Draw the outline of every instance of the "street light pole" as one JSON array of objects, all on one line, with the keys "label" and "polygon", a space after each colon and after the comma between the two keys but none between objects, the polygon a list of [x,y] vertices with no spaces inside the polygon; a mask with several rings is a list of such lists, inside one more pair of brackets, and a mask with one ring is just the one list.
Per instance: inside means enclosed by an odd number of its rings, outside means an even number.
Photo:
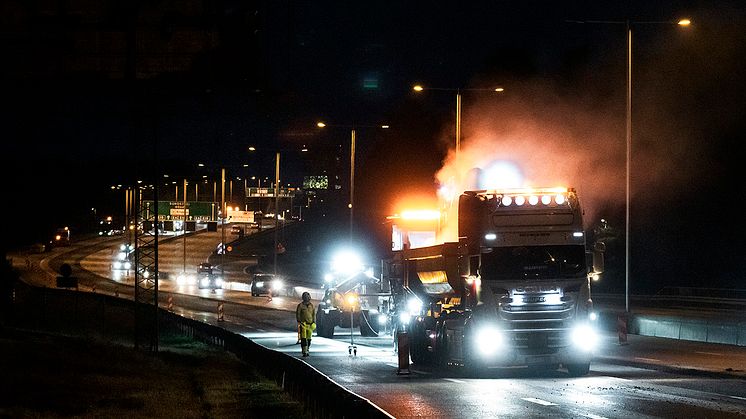
[{"label": "street light pole", "polygon": [[276,157],[275,185],[275,202],[274,217],[275,221],[274,232],[274,247],[273,251],[274,257],[273,261],[274,269],[274,274],[276,278],[277,274],[277,266],[278,244],[278,223],[279,217],[278,218],[279,191],[280,169],[280,152],[276,152]]},{"label": "street light pole", "polygon": [[187,193],[186,195],[187,187],[187,181],[185,178],[183,182],[184,197],[183,204],[184,218],[182,226],[183,242],[183,274],[186,274],[186,236],[187,206]]},{"label": "street light pole", "polygon": [[630,310],[629,298],[630,298],[629,278],[630,264],[630,218],[631,186],[631,156],[632,134],[632,31],[630,21],[626,20],[627,42],[627,80],[626,103],[626,195],[625,200],[626,204],[625,211],[625,310],[628,314]]},{"label": "street light pole", "polygon": [[348,205],[349,209],[349,240],[352,244],[353,235],[354,193],[354,185],[355,163],[355,150],[356,132],[354,128],[351,131],[351,141],[350,164],[350,200]]},{"label": "street light pole", "polygon": [[461,135],[461,94],[459,88],[456,91],[456,116],[455,139],[455,149],[456,157],[458,157],[460,151]]},{"label": "street light pole", "polygon": [[457,157],[459,153],[461,144],[461,124],[462,97],[461,93],[463,90],[474,91],[491,91],[499,93],[505,92],[503,87],[489,88],[455,88],[433,87],[425,87],[421,85],[413,85],[413,90],[417,92],[421,92],[425,90],[434,90],[451,91],[456,92],[456,109],[455,144],[455,152]]},{"label": "street light pole", "polygon": [[352,243],[353,236],[354,214],[354,190],[356,142],[356,128],[378,128],[387,129],[391,127],[387,124],[372,126],[374,125],[354,125],[350,126],[340,125],[328,125],[321,121],[316,124],[318,128],[326,128],[327,126],[336,127],[344,127],[351,128],[350,168],[350,192],[348,205],[349,211],[349,239]]},{"label": "street light pole", "polygon": [[632,24],[676,24],[680,26],[687,27],[692,23],[689,19],[681,19],[677,21],[632,21],[628,19],[624,21],[584,21],[570,20],[569,23],[620,24],[625,24],[627,40],[626,45],[626,62],[627,66],[626,73],[626,156],[625,170],[626,168],[625,185],[626,192],[625,201],[625,311],[630,312],[630,280],[629,276],[630,272],[630,214],[631,192],[631,158],[632,136]]}]

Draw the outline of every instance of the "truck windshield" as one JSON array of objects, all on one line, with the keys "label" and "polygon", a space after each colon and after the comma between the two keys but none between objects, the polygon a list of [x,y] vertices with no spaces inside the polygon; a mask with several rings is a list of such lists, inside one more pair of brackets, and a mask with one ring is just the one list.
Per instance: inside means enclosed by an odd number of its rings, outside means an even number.
[{"label": "truck windshield", "polygon": [[523,279],[527,280],[578,277],[586,275],[585,254],[584,246],[572,245],[557,245],[555,246],[534,246],[500,247],[492,248],[491,252],[482,254],[480,270],[480,275],[487,280],[510,280]]}]

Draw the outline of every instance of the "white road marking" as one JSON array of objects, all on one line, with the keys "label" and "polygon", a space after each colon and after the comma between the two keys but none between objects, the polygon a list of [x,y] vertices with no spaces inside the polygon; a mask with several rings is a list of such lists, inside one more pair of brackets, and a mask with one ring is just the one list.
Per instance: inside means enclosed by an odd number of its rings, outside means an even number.
[{"label": "white road marking", "polygon": [[522,398],[522,400],[523,400],[541,405],[546,406],[556,406],[557,404],[547,401],[535,398]]},{"label": "white road marking", "polygon": [[695,351],[695,353],[708,355],[723,356],[723,354],[722,353],[710,352],[699,351]]},{"label": "white road marking", "polygon": [[730,395],[728,397],[735,399],[742,400],[746,400],[746,397],[743,397]]},{"label": "white road marking", "polygon": [[462,384],[467,382],[462,380],[450,378],[444,378],[444,380],[456,383],[460,383]]},{"label": "white road marking", "polygon": [[400,366],[397,364],[390,363],[386,365],[396,368],[397,368]]},{"label": "white road marking", "polygon": [[639,357],[635,357],[634,359],[646,361],[660,362],[660,360],[658,359],[649,358]]},{"label": "white road marking", "polygon": [[589,413],[587,414],[581,414],[585,417],[592,419],[608,419],[607,417],[597,415]]}]

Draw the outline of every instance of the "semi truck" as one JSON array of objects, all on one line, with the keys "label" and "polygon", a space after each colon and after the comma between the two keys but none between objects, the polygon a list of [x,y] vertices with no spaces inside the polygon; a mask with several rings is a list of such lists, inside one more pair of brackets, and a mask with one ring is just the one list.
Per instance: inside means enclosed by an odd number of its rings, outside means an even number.
[{"label": "semi truck", "polygon": [[[570,375],[579,376],[588,374],[596,339],[591,284],[603,271],[603,245],[588,246],[583,228],[583,212],[576,191],[570,187],[465,191],[458,199],[458,241],[420,247],[413,246],[407,226],[394,227],[394,250],[390,259],[383,264],[382,280],[390,291],[388,311],[397,333],[406,333],[411,360],[416,363],[463,367],[474,374],[492,367],[522,366],[555,369],[566,368]],[[419,229],[411,237],[429,237]]]}]

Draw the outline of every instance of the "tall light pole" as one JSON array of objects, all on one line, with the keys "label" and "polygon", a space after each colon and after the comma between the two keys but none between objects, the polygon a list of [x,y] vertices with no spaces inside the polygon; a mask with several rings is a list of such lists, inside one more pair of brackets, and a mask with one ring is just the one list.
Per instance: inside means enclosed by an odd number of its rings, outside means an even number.
[{"label": "tall light pole", "polygon": [[391,127],[385,124],[381,125],[329,125],[321,121],[316,123],[318,128],[334,127],[351,128],[350,166],[350,175],[349,198],[348,206],[349,212],[349,239],[351,243],[353,238],[354,212],[354,190],[356,141],[356,128],[376,128],[387,129]]},{"label": "tall light pole", "polygon": [[456,94],[456,109],[455,144],[455,152],[458,157],[461,146],[461,105],[462,101],[461,94],[462,91],[490,91],[500,93],[504,92],[504,87],[484,88],[454,88],[432,87],[426,87],[420,84],[413,86],[413,90],[417,92],[421,92],[425,90],[437,90],[455,92]]},{"label": "tall light pole", "polygon": [[187,180],[184,178],[183,183],[184,196],[183,203],[184,218],[182,226],[183,242],[183,274],[186,274],[186,255],[187,249],[186,238],[187,232],[186,228],[187,214]]},{"label": "tall light pole", "polygon": [[273,262],[274,268],[274,272],[275,278],[277,275],[277,266],[278,244],[278,230],[279,224],[278,222],[279,218],[278,214],[279,210],[279,192],[280,170],[280,152],[276,152],[275,184],[274,193],[275,197],[275,201],[274,218],[275,222],[274,229],[274,244],[273,253],[274,257]]},{"label": "tall light pole", "polygon": [[613,24],[624,24],[626,29],[626,123],[626,162],[625,167],[626,171],[625,182],[626,195],[625,198],[625,311],[630,312],[630,280],[629,276],[630,270],[630,213],[631,191],[631,158],[632,134],[632,26],[646,24],[659,24],[676,25],[687,27],[691,25],[690,19],[681,19],[677,21],[632,21],[628,19],[624,21],[568,21],[572,23]]}]

